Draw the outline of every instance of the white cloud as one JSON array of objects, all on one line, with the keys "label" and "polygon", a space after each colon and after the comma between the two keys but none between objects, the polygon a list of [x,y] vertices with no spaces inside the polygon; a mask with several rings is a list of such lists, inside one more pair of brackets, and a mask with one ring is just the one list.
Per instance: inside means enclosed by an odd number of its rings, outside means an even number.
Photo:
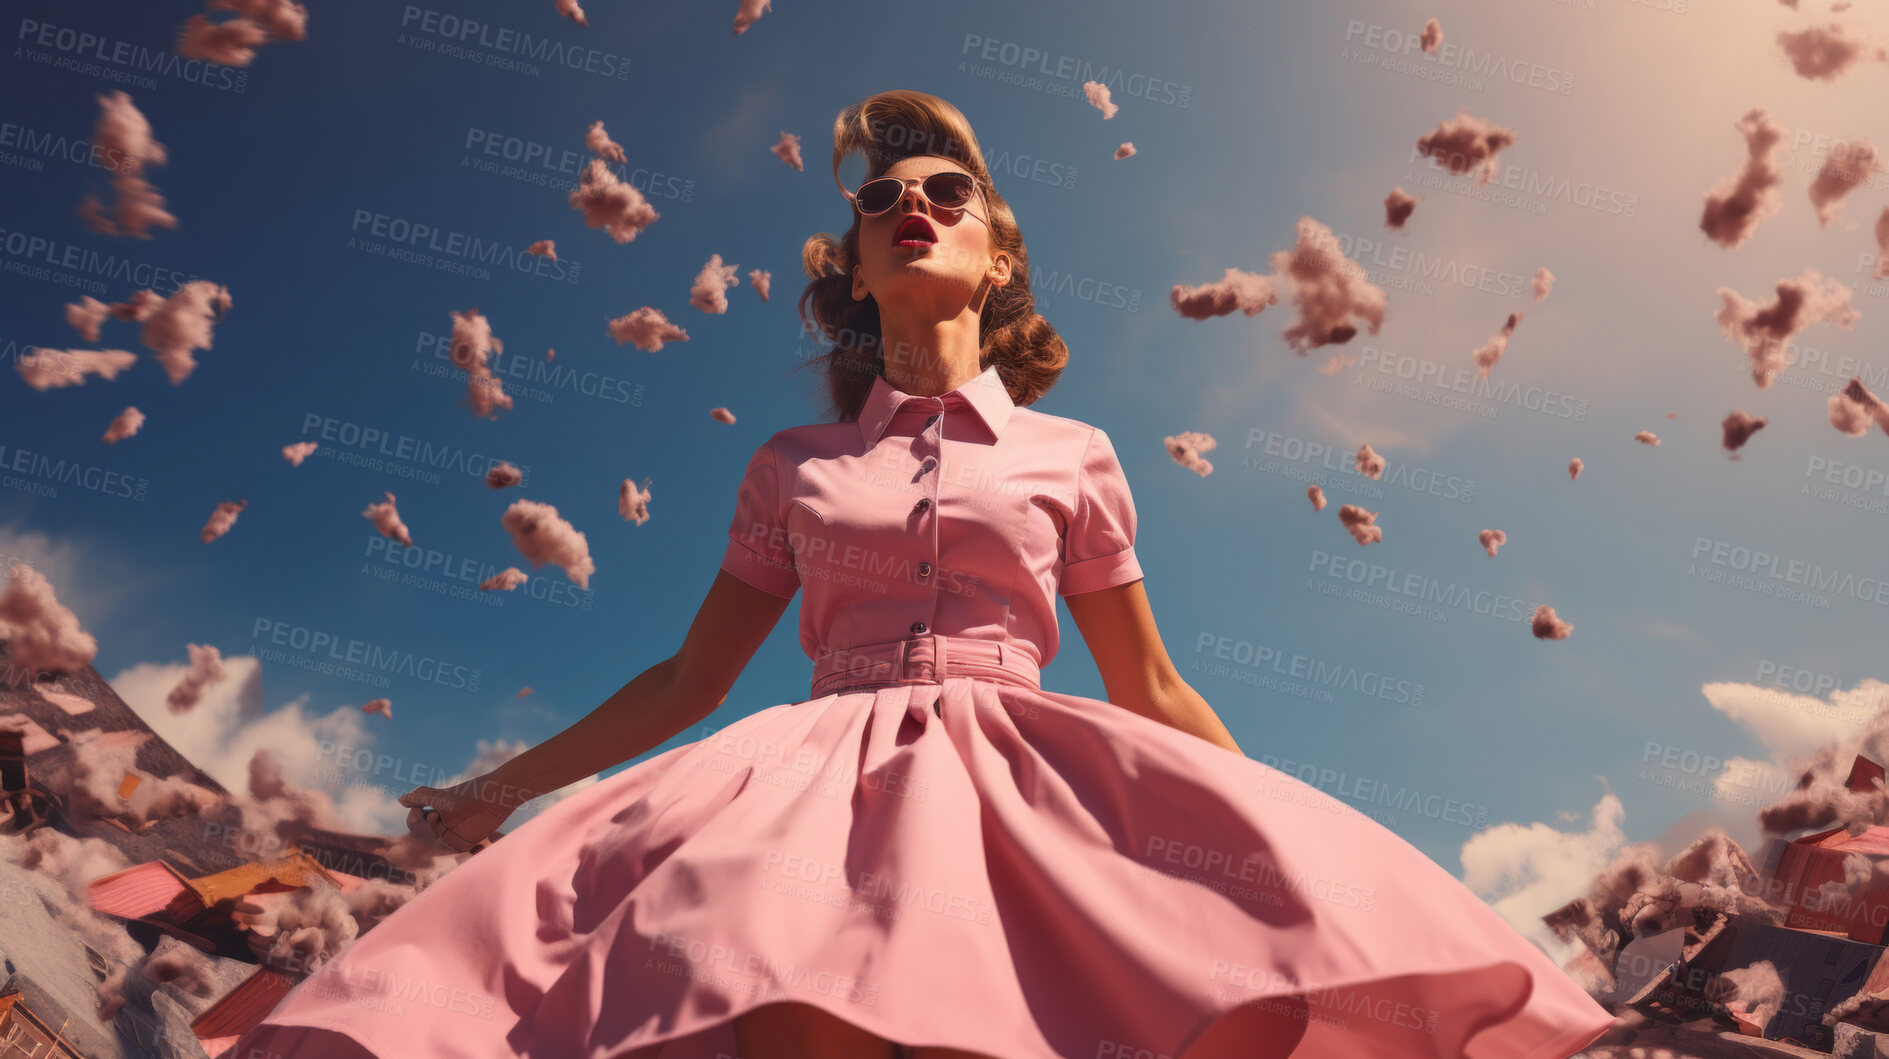
[{"label": "white cloud", "polygon": [[1779,688],[1726,682],[1704,684],[1701,689],[1708,702],[1717,710],[1748,728],[1770,750],[1788,756],[1806,756],[1827,743],[1852,741],[1861,735],[1870,718],[1883,708],[1885,685],[1867,680],[1855,690],[1834,692],[1829,701]]},{"label": "white cloud", "polygon": [[392,801],[405,790],[381,789],[371,774],[361,774],[356,784],[341,786],[319,775],[334,766],[336,747],[374,748],[378,738],[369,722],[380,720],[362,713],[357,705],[336,707],[324,715],[308,710],[306,694],[273,711],[263,712],[261,662],[253,656],[225,657],[228,679],[207,686],[198,705],[182,715],[171,713],[165,698],[189,670],[188,663],[138,663],[107,679],[110,685],[153,731],[230,791],[246,796],[249,784],[249,764],[256,751],[267,748],[280,762],[284,779],[300,787],[329,792],[346,829],[362,833],[404,835],[407,809]]},{"label": "white cloud", "polygon": [[1561,831],[1543,823],[1523,824],[1508,822],[1493,825],[1467,839],[1461,851],[1463,884],[1482,898],[1513,927],[1562,965],[1583,949],[1579,942],[1561,942],[1543,923],[1540,917],[1587,893],[1589,886],[1625,845],[1624,808],[1618,797],[1609,791],[1592,808],[1586,831]]},{"label": "white cloud", "polygon": [[[207,686],[199,704],[184,715],[172,714],[165,699],[187,671],[188,663],[139,663],[107,681],[147,725],[193,763],[234,793],[247,794],[250,760],[258,750],[269,749],[280,763],[284,779],[292,784],[331,795],[345,831],[399,836],[406,833],[408,809],[394,800],[421,781],[402,781],[445,772],[443,765],[378,776],[371,770],[354,769],[339,759],[366,758],[355,751],[377,751],[382,718],[363,713],[356,704],[338,706],[323,715],[307,708],[308,694],[268,712],[263,711],[261,661],[248,655],[224,658],[228,679]],[[432,783],[443,787],[483,773],[530,748],[524,741],[478,741],[474,759],[450,778]],[[560,801],[599,782],[594,775],[521,806],[502,828],[511,831]],[[331,774],[337,767],[350,781],[339,784]]]},{"label": "white cloud", "polygon": [[158,583],[148,572],[121,563],[109,549],[98,545],[81,534],[64,532],[56,538],[46,533],[26,530],[17,522],[0,524],[0,589],[4,588],[14,566],[25,563],[43,575],[52,586],[61,604],[74,612],[88,631],[95,631],[95,625],[116,611],[128,598]]}]

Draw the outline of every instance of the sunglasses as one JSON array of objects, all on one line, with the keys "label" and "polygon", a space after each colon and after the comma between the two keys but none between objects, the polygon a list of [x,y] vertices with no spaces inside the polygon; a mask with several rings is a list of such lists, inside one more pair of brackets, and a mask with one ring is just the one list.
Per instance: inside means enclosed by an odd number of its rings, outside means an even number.
[{"label": "sunglasses", "polygon": [[953,171],[942,171],[923,178],[901,178],[888,176],[866,181],[851,196],[858,211],[865,216],[875,216],[891,210],[904,196],[907,186],[917,184],[928,203],[940,209],[964,210],[977,195],[976,181],[969,174]]}]

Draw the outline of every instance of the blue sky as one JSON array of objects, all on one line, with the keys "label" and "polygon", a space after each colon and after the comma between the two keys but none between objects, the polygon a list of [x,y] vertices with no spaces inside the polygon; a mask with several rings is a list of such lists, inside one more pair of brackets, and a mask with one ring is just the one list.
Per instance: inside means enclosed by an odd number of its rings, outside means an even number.
[{"label": "blue sky", "polygon": [[[1804,192],[1828,142],[1860,136],[1887,144],[1880,63],[1830,83],[1801,80],[1779,61],[1773,34],[1811,19],[1774,3],[1454,2],[1431,5],[1092,4],[1076,15],[988,2],[935,13],[880,5],[783,3],[736,38],[732,6],[592,4],[583,30],[542,2],[312,3],[308,41],[268,44],[244,72],[133,71],[100,56],[165,47],[194,5],[26,2],[9,14],[0,125],[88,140],[101,91],[127,88],[170,155],[147,173],[182,224],[145,241],[92,234],[73,212],[104,170],[10,146],[0,208],[0,443],[144,483],[142,500],[66,483],[52,497],[0,488],[0,548],[41,565],[99,641],[102,674],[182,666],[188,641],[248,656],[278,628],[310,629],[442,662],[444,682],[397,675],[386,688],[263,661],[260,702],[321,715],[387,694],[398,720],[366,726],[380,753],[453,770],[485,739],[545,739],[677,647],[718,563],[741,467],[762,439],[820,412],[795,316],[801,241],[847,222],[828,170],[833,115],[848,102],[893,87],[945,96],[970,117],[1028,240],[1043,312],[1073,350],[1065,377],[1037,408],[1101,425],[1115,441],[1139,506],[1145,584],[1171,655],[1252,757],[1321,768],[1325,790],[1380,789],[1470,809],[1388,812],[1385,823],[1449,869],[1485,824],[1583,847],[1656,837],[1686,814],[1711,809],[1750,832],[1748,809],[1644,777],[1646,756],[1776,759],[1796,700],[1767,729],[1701,689],[1792,678],[1824,697],[1873,679],[1889,615],[1863,580],[1887,576],[1889,438],[1843,438],[1824,419],[1824,395],[1857,372],[1883,391],[1889,289],[1858,268],[1885,197],[1880,176],[1820,230]],[[120,379],[37,393],[12,370],[27,347],[82,348],[61,307],[84,291],[117,302],[144,284],[74,266],[29,273],[24,240],[127,258],[142,274],[199,276],[227,285],[234,302],[193,376],[174,388],[147,357]],[[1265,268],[1306,214],[1329,226],[1390,294],[1386,326],[1346,346],[1358,365],[1329,376],[1280,341],[1291,305],[1197,323],[1167,307],[1168,288]],[[548,501],[587,535],[597,569],[587,598],[540,570],[549,599],[514,593],[499,607],[381,580],[387,552],[359,511],[390,488],[418,543],[449,564],[522,565],[497,517],[516,494]],[[1808,265],[1854,288],[1857,326],[1804,331],[1805,361],[1760,391],[1713,320],[1721,285],[1758,299]],[[1780,211],[1737,251],[1710,244],[1696,229],[1701,196],[1744,160],[1737,116],[1761,104],[1792,130]],[[433,374],[453,309],[483,310],[513,361],[566,370],[489,422],[463,408],[464,383]],[[575,179],[585,127],[603,119],[663,217],[626,246],[582,225],[558,183]],[[513,247],[555,238],[562,271],[462,274],[374,255],[349,242],[411,224]],[[1414,140],[1460,109],[1518,129],[1501,182],[1484,189],[1413,159]],[[795,644],[796,601],[709,726],[806,695],[810,664]],[[583,68],[500,69],[498,45],[449,54],[439,27],[460,19],[560,42]],[[448,470],[388,473],[333,458],[372,429],[443,455]],[[1784,600],[1739,547],[1818,567],[1857,589]],[[614,343],[603,322],[648,303],[692,335],[654,355]],[[1294,659],[1421,691],[1421,706],[1343,688],[1282,689]],[[1525,316],[1486,394],[1445,386],[1514,310]],[[723,317],[688,307],[688,284],[711,252],[742,268]],[[1070,636],[1044,681],[1056,691],[1103,696],[1079,636]],[[1397,49],[1432,14],[1467,52],[1441,65]],[[1161,438],[1192,429],[1218,438],[1205,479],[1170,462]],[[1718,421],[1734,407],[1771,419],[1735,462],[1718,447]],[[1081,63],[1123,74],[1113,120],[1081,101]],[[1384,542],[1360,549],[1334,517],[1347,501],[1378,511]],[[639,528],[616,515],[616,486],[651,478],[651,522]],[[488,457],[529,468],[525,494],[492,493],[477,482]],[[1378,606],[1425,582],[1444,595],[1444,620]],[[1385,230],[1380,202],[1394,184],[1423,197],[1406,231]],[[249,500],[233,532],[207,546],[196,533],[220,500]],[[1368,440],[1391,464],[1384,482],[1360,482],[1341,457]],[[1575,633],[1539,643],[1518,620],[1551,603]],[[150,416],[140,435],[111,447],[97,437],[127,403]],[[782,129],[802,136],[808,170],[796,173],[768,151]],[[1609,789],[1625,804],[1620,834],[1588,820]],[[1287,661],[1207,671],[1219,649]],[[130,324],[109,321],[100,345],[143,351]],[[1559,282],[1539,306],[1520,288],[1544,264]],[[277,450],[304,439],[331,442],[298,469]],[[745,277],[756,266],[773,272],[773,301],[759,303]],[[1302,493],[1320,473],[1333,506],[1314,515]],[[1484,527],[1510,535],[1494,561],[1475,544]],[[100,39],[91,54],[60,46],[61,29]],[[1657,773],[1711,788],[1711,767]]]}]

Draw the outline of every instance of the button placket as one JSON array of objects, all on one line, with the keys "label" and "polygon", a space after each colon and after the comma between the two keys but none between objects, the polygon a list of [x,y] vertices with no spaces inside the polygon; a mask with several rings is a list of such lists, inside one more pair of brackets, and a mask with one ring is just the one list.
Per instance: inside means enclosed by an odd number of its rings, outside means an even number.
[{"label": "button placket", "polygon": [[[923,471],[926,495],[918,501],[920,511],[934,510],[939,492],[939,481],[941,476],[944,403],[940,398],[927,398],[937,409],[928,420],[924,430],[920,435],[922,456],[930,465]],[[938,518],[934,516],[920,531],[920,540],[924,541],[929,559],[918,562],[916,570],[920,582],[930,584],[933,589],[926,612],[927,620],[914,620],[910,626],[911,635],[921,636],[931,632],[936,620],[937,600],[935,582],[929,578],[938,554]]]}]

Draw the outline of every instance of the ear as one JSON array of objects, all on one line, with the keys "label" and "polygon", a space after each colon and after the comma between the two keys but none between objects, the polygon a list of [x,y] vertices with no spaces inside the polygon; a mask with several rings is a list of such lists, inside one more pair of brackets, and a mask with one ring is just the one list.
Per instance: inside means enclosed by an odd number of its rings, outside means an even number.
[{"label": "ear", "polygon": [[994,285],[1001,287],[1009,283],[1011,263],[1008,255],[1000,252],[996,257],[987,272]]},{"label": "ear", "polygon": [[860,276],[859,268],[855,266],[851,274],[851,298],[856,301],[862,301],[869,293],[866,289]]}]

